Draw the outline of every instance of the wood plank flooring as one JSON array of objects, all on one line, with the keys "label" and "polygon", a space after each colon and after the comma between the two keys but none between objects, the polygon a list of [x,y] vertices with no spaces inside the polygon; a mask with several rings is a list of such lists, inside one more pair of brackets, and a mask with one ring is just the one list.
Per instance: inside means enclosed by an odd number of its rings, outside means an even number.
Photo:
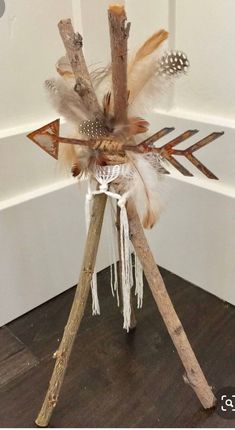
[{"label": "wood plank flooring", "polygon": [[[226,420],[218,416],[214,410],[204,412],[191,388],[182,381],[183,369],[173,345],[159,314],[146,283],[143,309],[137,311],[138,326],[136,330],[127,335],[122,328],[122,318],[109,289],[109,269],[99,273],[98,282],[102,316],[91,317],[91,303],[89,302],[75,345],[59,402],[51,421],[51,427],[235,427],[235,420]],[[60,341],[74,295],[74,287],[66,292],[37,308],[0,329],[0,427],[32,427],[45,394],[54,363],[52,356]],[[201,365],[215,392],[222,387],[235,385],[235,308],[163,269],[161,271],[176,309]]]}]

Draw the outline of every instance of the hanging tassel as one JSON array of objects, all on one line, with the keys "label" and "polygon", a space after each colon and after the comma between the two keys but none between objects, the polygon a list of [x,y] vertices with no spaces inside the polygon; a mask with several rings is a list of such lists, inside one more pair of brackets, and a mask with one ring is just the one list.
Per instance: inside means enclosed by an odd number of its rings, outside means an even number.
[{"label": "hanging tassel", "polygon": [[119,299],[118,284],[118,280],[117,259],[118,261],[117,254],[117,242],[116,237],[117,233],[115,224],[116,216],[115,210],[112,204],[112,202],[110,199],[109,209],[110,207],[109,222],[110,226],[109,227],[109,235],[110,241],[108,241],[109,247],[111,247],[110,252],[112,256],[112,260],[113,264],[110,265],[110,284],[113,297],[114,297],[116,293],[117,304],[118,308],[119,306]]},{"label": "hanging tassel", "polygon": [[130,266],[130,274],[129,272],[130,277],[129,275],[130,288],[132,288],[134,284],[133,270],[132,257],[132,249],[131,244],[130,242],[129,249],[129,254],[130,264],[129,262]]},{"label": "hanging tassel", "polygon": [[97,280],[97,274],[95,270],[94,273],[92,277],[91,285],[92,301],[92,315],[100,315],[100,308],[98,295]]},{"label": "hanging tassel", "polygon": [[[96,166],[94,175],[99,184],[99,190],[92,190],[90,179],[88,182],[88,191],[86,197],[86,212],[87,230],[89,226],[91,213],[91,201],[94,195],[104,193],[110,197],[116,199],[120,208],[120,241],[122,268],[121,278],[122,282],[123,308],[123,328],[129,331],[131,319],[131,289],[134,284],[132,261],[132,249],[129,237],[129,225],[126,207],[126,203],[131,193],[130,190],[122,195],[109,190],[108,184],[118,177],[121,171],[125,173],[125,166],[121,165],[105,166],[106,167]],[[115,226],[115,212],[111,210],[109,218],[111,225],[110,231],[111,231],[111,252],[114,264],[111,265],[110,269],[111,287],[112,293],[114,296],[116,291],[118,305],[119,307],[118,284],[118,277],[116,251],[114,239],[117,233]],[[143,271],[140,263],[135,253],[134,255],[135,261],[135,283],[136,287],[135,292],[137,296],[137,308],[142,307],[143,297]],[[97,288],[97,277],[95,269],[91,282],[92,300],[92,311],[93,315],[100,314],[100,309]],[[110,208],[112,209],[111,203]]]},{"label": "hanging tassel", "polygon": [[143,269],[141,264],[138,258],[136,253],[134,253],[135,267],[135,294],[137,297],[137,307],[138,309],[142,307],[143,303]]},{"label": "hanging tassel", "polygon": [[[94,266],[94,271],[92,277],[91,283],[92,303],[92,315],[100,315],[100,308],[98,296],[97,279],[97,274],[96,269]],[[88,234],[89,224],[90,226],[91,210],[91,203],[93,199],[91,183],[90,178],[88,180],[88,188],[86,196],[85,206],[86,226],[86,231]]]},{"label": "hanging tassel", "polygon": [[122,271],[122,282],[123,304],[123,315],[124,321],[123,326],[128,332],[130,327],[131,310],[130,299],[131,299],[130,294],[131,290],[130,279],[130,273],[132,269],[132,264],[130,267],[130,252],[129,231],[129,227],[127,214],[126,210],[125,203],[124,204],[121,198],[118,202],[120,209],[120,235],[121,249]]}]

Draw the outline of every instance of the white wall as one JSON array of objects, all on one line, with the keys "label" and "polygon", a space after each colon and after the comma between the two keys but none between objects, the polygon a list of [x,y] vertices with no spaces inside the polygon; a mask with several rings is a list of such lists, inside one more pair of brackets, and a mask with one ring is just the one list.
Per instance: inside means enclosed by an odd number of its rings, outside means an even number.
[{"label": "white wall", "polygon": [[[43,90],[43,83],[46,78],[56,75],[54,65],[59,56],[63,54],[63,47],[57,29],[57,23],[62,18],[74,16],[74,24],[84,35],[85,52],[89,64],[109,62],[110,55],[106,11],[109,0],[33,0],[6,0],[6,13],[0,19],[1,54],[0,59],[1,78],[0,83],[0,256],[0,298],[5,302],[1,310],[0,325],[18,316],[74,284],[76,280],[82,256],[84,233],[83,199],[84,190],[79,193],[74,181],[59,171],[55,161],[26,138],[26,134],[57,117],[50,106]],[[183,80],[179,80],[163,100],[156,100],[155,113],[150,115],[153,131],[163,126],[176,125],[175,135],[188,127],[200,128],[200,138],[215,130],[226,130],[225,136],[202,150],[198,155],[221,179],[219,183],[203,179],[198,172],[193,180],[180,177],[176,172],[164,182],[168,192],[162,192],[167,207],[159,225],[151,235],[151,245],[160,264],[219,296],[235,304],[235,294],[233,288],[235,277],[233,258],[235,252],[234,235],[235,157],[234,144],[234,61],[231,45],[235,35],[232,17],[235,11],[235,2],[231,0],[146,0],[144,6],[141,0],[126,0],[128,19],[132,22],[129,46],[134,48],[156,29],[165,28],[171,32],[169,47],[176,47],[187,52],[191,63],[190,74]],[[109,254],[105,245],[100,256],[98,269],[109,265]]]},{"label": "white wall", "polygon": [[[1,106],[0,111],[0,284],[1,309],[0,314],[0,326],[75,284],[77,280],[82,257],[85,229],[85,222],[83,210],[84,188],[79,189],[75,181],[60,171],[54,160],[26,138],[27,133],[55,119],[57,115],[50,106],[43,88],[43,82],[48,78],[55,75],[55,64],[58,58],[65,53],[56,25],[60,19],[70,17],[76,12],[76,26],[79,21],[80,1],[56,0],[48,0],[44,3],[40,0],[7,0],[5,13],[0,20],[0,35],[1,45],[0,68],[1,72],[0,89]],[[99,270],[109,264],[110,258],[106,245],[104,251],[99,257],[97,265]]]},{"label": "white wall", "polygon": [[235,101],[234,97],[235,91],[234,75],[235,65],[234,49],[235,29],[234,22],[235,2],[232,0],[186,0],[176,0],[175,17],[176,21],[175,44],[189,53],[190,57],[191,67],[189,78],[177,87],[175,105],[178,109],[186,109],[191,112],[229,119],[234,123],[235,115]]},{"label": "white wall", "polygon": [[167,97],[167,104],[160,100],[156,100],[155,115],[152,119],[152,131],[163,126],[176,126],[173,137],[188,128],[197,128],[201,132],[179,147],[179,148],[195,142],[213,131],[226,131],[224,136],[201,150],[197,154],[198,158],[220,177],[220,181],[208,181],[186,161],[182,163],[194,173],[195,178],[186,178],[174,171],[170,178],[166,178],[162,195],[165,205],[165,211],[154,234],[149,235],[151,245],[160,264],[208,291],[230,302],[235,304],[235,267],[234,263],[235,253],[235,105],[234,97],[235,93],[234,73],[235,69],[235,57],[231,55],[235,36],[234,18],[235,4],[234,0],[169,0],[168,2],[160,0],[146,0],[145,6],[141,7],[142,3],[134,0],[126,0],[128,14],[132,22],[132,28],[137,27],[137,31],[132,33],[131,45],[134,46],[150,34],[154,28],[165,27],[170,33],[169,48],[184,50],[188,55],[191,66],[187,77],[177,81]]},{"label": "white wall", "polygon": [[40,0],[6,0],[6,10],[0,22],[0,40],[5,42],[1,44],[1,54],[0,58],[1,76],[0,90],[1,98],[1,106],[0,125],[1,129],[9,128],[26,123],[40,121],[45,117],[52,114],[52,110],[46,100],[42,86],[44,81],[49,77],[55,73],[54,65],[62,51],[62,43],[58,35],[57,24],[61,16],[71,16],[72,12],[72,1],[54,0],[47,0],[45,3]]}]

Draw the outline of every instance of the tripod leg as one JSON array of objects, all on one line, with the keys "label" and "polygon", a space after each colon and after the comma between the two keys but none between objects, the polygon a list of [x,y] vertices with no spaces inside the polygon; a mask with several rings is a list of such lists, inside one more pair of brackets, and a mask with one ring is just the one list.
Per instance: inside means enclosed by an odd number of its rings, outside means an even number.
[{"label": "tripod leg", "polygon": [[192,388],[195,392],[204,408],[207,409],[212,407],[216,404],[216,399],[211,388],[208,384],[191,346],[168,294],[163,280],[154,259],[143,230],[140,220],[133,202],[129,202],[127,209],[128,213],[130,234],[133,245],[144,269],[145,275],[154,298],[168,331],[180,357],[186,372],[184,379]]},{"label": "tripod leg", "polygon": [[87,236],[82,268],[74,299],[70,313],[58,351],[55,352],[54,357],[56,361],[46,396],[39,414],[36,420],[37,427],[47,427],[54,409],[57,403],[70,356],[76,335],[80,325],[81,320],[83,316],[90,288],[90,284],[91,280],[98,248],[104,213],[107,198],[105,194],[102,194],[95,196],[93,206],[89,230]]}]

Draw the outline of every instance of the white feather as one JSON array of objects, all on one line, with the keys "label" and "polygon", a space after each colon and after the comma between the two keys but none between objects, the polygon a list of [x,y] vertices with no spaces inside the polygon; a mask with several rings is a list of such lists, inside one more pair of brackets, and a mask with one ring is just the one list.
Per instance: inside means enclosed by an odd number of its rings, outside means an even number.
[{"label": "white feather", "polygon": [[180,51],[169,51],[164,53],[164,55],[160,56],[161,50],[158,49],[157,52],[153,52],[152,54],[145,57],[140,61],[136,62],[128,75],[128,87],[130,92],[129,101],[129,114],[134,115],[144,115],[154,106],[159,102],[178,77],[185,75],[189,66],[189,62],[186,55]]},{"label": "white feather", "polygon": [[136,204],[139,214],[142,219],[143,226],[146,228],[152,228],[156,222],[160,214],[161,206],[160,199],[158,191],[158,186],[159,180],[157,171],[149,161],[149,160],[142,155],[134,155],[129,153],[134,169],[134,175],[132,181],[132,194]]},{"label": "white feather", "polygon": [[129,82],[128,87],[130,91],[129,104],[128,111],[129,115],[134,116],[138,115],[144,117],[151,111],[153,107],[159,104],[163,99],[168,91],[169,87],[173,84],[173,79],[167,79],[164,77],[158,75],[158,58],[155,53],[151,55],[137,64],[129,77]]}]

